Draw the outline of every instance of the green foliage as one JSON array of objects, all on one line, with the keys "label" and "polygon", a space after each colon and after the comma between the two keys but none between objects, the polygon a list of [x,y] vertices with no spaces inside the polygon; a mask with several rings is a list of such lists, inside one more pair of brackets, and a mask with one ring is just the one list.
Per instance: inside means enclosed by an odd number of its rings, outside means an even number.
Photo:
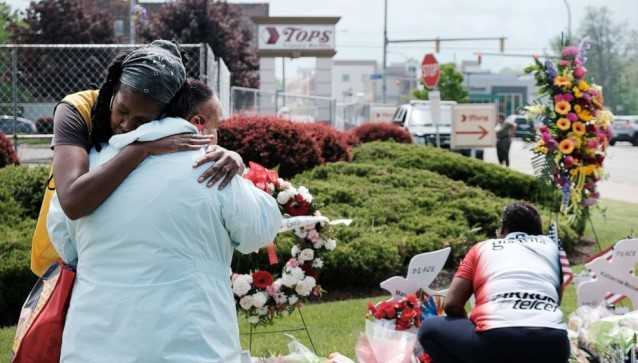
[{"label": "green foliage", "polygon": [[393,165],[388,159],[377,163],[363,162],[326,164],[294,177],[294,183],[308,187],[320,205],[322,213],[333,218],[353,218],[353,224],[347,227],[335,227],[335,236],[339,242],[337,249],[326,260],[321,279],[322,286],[328,289],[378,286],[379,282],[392,275],[404,273],[409,260],[414,254],[438,249],[448,245],[453,246],[451,265],[458,261],[472,244],[493,235],[499,223],[500,211],[509,201],[488,192],[468,186],[427,170],[409,169]]},{"label": "green foliage", "polygon": [[[455,63],[447,63],[440,66],[441,71],[440,78],[438,85],[438,89],[441,95],[441,100],[447,100],[461,102],[467,102],[469,93],[463,82],[464,78],[462,73],[457,70]],[[429,99],[429,92],[427,88],[422,89],[413,90],[413,96],[418,99],[427,100]]]},{"label": "green foliage", "polygon": [[469,158],[441,149],[425,146],[393,144],[376,142],[362,145],[354,150],[353,160],[357,162],[367,162],[379,164],[389,164],[413,170],[428,170],[438,173],[454,180],[462,181],[466,184],[484,189],[502,197],[525,200],[551,207],[556,199],[556,194],[549,192],[533,177],[495,165]]},{"label": "green foliage", "polygon": [[38,216],[42,201],[42,199],[49,173],[48,169],[44,167],[29,167],[10,166],[0,169],[0,186],[11,195],[14,200],[18,202],[23,211],[23,216],[36,219]]}]

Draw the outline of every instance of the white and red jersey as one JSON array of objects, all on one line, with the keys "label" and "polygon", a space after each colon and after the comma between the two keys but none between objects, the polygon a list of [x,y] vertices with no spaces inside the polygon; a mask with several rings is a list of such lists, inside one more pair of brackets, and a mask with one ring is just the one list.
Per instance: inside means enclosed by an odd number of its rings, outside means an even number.
[{"label": "white and red jersey", "polygon": [[478,331],[507,327],[541,327],[565,329],[559,299],[560,276],[559,253],[557,244],[546,236],[533,236],[522,233],[512,233],[503,239],[494,239],[481,242],[472,247],[459,266],[455,276],[472,281],[476,303],[470,316]]}]

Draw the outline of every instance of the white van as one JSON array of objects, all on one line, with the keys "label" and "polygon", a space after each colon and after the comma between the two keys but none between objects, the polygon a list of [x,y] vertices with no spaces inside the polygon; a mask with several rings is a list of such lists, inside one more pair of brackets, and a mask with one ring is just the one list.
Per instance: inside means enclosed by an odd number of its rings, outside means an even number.
[{"label": "white van", "polygon": [[[428,145],[436,146],[436,135],[437,131],[435,126],[432,122],[430,105],[430,101],[414,100],[402,105],[396,110],[392,122],[407,130],[411,134],[414,143]],[[458,103],[454,101],[440,101],[440,118],[438,126],[439,139],[439,143],[442,148],[450,148],[451,136],[451,130],[454,106]],[[471,154],[471,149],[461,149],[459,150],[454,150],[466,156]],[[483,151],[479,149],[476,154],[477,158],[483,159]]]}]

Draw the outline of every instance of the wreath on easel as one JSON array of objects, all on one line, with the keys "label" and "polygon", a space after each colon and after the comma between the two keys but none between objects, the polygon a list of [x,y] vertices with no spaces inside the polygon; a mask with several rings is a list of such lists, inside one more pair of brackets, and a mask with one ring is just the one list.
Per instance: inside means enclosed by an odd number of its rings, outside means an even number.
[{"label": "wreath on easel", "polygon": [[[263,269],[258,269],[246,274],[233,273],[231,278],[232,288],[238,311],[244,314],[250,324],[254,326],[268,324],[285,313],[289,314],[309,300],[320,298],[322,290],[318,280],[320,271],[324,264],[324,256],[335,249],[337,242],[330,237],[330,226],[340,221],[331,222],[318,211],[309,190],[303,186],[295,187],[289,182],[278,177],[277,173],[251,161],[245,177],[258,188],[273,196],[276,200],[284,217],[280,233],[293,233],[295,242],[291,250],[291,257],[284,265],[279,275],[275,275]],[[271,263],[277,260],[274,245],[269,245],[267,249]]]}]

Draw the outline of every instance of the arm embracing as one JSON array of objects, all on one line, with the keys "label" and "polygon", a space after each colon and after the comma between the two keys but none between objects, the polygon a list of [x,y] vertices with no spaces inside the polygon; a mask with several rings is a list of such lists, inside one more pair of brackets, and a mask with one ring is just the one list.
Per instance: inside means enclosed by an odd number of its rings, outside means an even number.
[{"label": "arm embracing", "polygon": [[236,175],[227,187],[219,192],[221,205],[222,217],[226,228],[236,249],[242,253],[251,253],[273,241],[281,226],[282,217],[276,200],[264,192],[258,189],[250,182]]}]

